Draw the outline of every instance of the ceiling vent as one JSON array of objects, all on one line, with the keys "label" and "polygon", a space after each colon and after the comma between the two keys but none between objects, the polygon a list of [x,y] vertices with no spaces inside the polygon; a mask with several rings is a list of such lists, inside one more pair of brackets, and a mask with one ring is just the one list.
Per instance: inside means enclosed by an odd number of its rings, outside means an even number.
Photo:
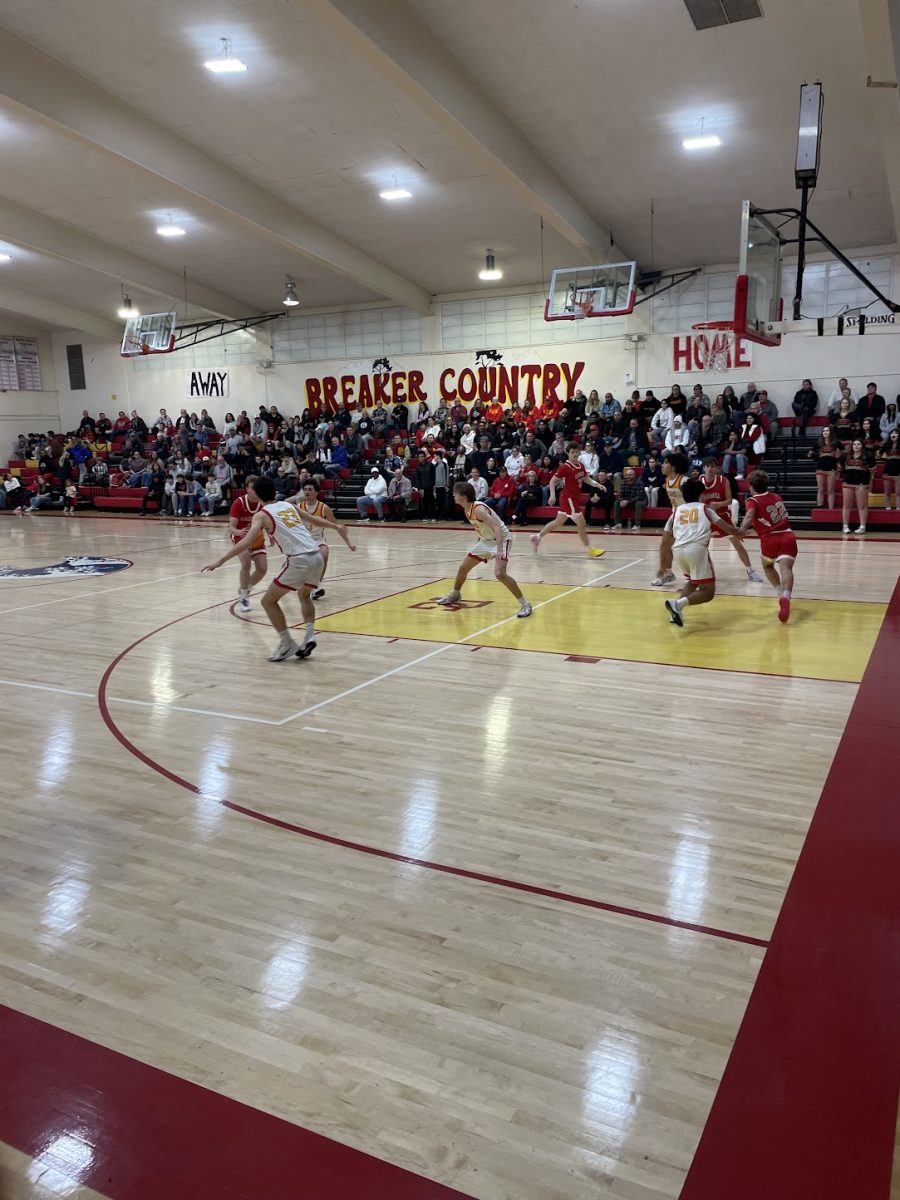
[{"label": "ceiling vent", "polygon": [[685,0],[685,4],[696,28],[701,30],[737,22],[762,17],[762,12],[758,0]]}]

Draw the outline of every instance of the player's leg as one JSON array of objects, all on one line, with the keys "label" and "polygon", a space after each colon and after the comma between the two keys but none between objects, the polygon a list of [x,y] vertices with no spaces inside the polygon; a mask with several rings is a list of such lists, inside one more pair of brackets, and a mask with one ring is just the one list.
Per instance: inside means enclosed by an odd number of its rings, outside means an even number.
[{"label": "player's leg", "polygon": [[596,548],[591,545],[587,530],[587,526],[584,514],[580,512],[572,514],[572,518],[574,523],[580,540],[586,548],[589,557],[600,557],[606,552],[602,549]]},{"label": "player's leg", "polygon": [[241,612],[250,612],[249,594],[251,583],[251,573],[252,557],[249,551],[245,551],[238,555],[239,569],[238,607]]},{"label": "player's leg", "polygon": [[308,657],[316,647],[314,593],[320,580],[324,566],[322,555],[318,551],[305,557],[305,561],[302,567],[302,581],[297,588],[298,595],[304,627],[304,636],[300,646],[296,651],[296,657],[302,659]]},{"label": "player's leg", "polygon": [[753,568],[748,552],[742,541],[736,534],[728,535],[732,545],[737,553],[739,558],[747,573],[748,580],[752,582],[763,582],[762,576]]},{"label": "player's leg", "polygon": [[251,588],[263,579],[267,572],[267,556],[265,551],[259,551],[251,554],[251,566],[248,583]]},{"label": "player's leg", "polygon": [[532,606],[525,598],[516,580],[508,574],[508,565],[509,543],[499,550],[494,560],[494,572],[496,577],[519,602],[519,609],[517,616],[522,618],[532,615]]},{"label": "player's leg", "polygon": [[864,483],[856,488],[856,505],[859,517],[859,527],[854,531],[858,534],[862,534],[866,532],[867,517],[868,513],[869,485]]},{"label": "player's leg", "polygon": [[542,539],[550,533],[558,529],[563,528],[569,518],[569,514],[561,508],[556,515],[549,523],[544,526],[536,533],[530,535],[530,540],[536,553]]},{"label": "player's leg", "polygon": [[664,530],[662,536],[659,549],[659,562],[657,575],[650,585],[657,587],[675,580],[675,576],[672,570],[674,537],[671,531]]},{"label": "player's leg", "polygon": [[284,660],[298,649],[287,627],[287,621],[281,607],[281,602],[288,592],[294,590],[289,584],[281,584],[275,579],[269,586],[261,601],[265,613],[273,627],[279,635],[279,641],[275,650],[269,657],[269,661],[276,662]]},{"label": "player's leg", "polygon": [[480,555],[468,554],[461,563],[456,574],[453,586],[449,593],[439,599],[438,603],[444,606],[448,606],[457,602],[460,598],[462,588],[468,576],[473,569],[485,561],[484,557]]},{"label": "player's leg", "polygon": [[[327,544],[323,543],[318,547],[323,560],[322,579],[327,569],[329,554],[329,548]],[[319,585],[312,594],[312,600],[317,601],[321,599],[325,596],[325,589]]]},{"label": "player's leg", "polygon": [[774,585],[779,596],[779,620],[784,623],[788,621],[790,616],[791,598],[794,582],[793,567],[794,559],[788,556],[779,558],[773,565],[773,572],[777,581]]}]

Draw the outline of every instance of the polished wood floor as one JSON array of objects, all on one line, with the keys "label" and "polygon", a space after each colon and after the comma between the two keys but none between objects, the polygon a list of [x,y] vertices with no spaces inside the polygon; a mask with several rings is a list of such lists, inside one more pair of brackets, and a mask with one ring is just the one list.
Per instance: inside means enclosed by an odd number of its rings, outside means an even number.
[{"label": "polished wood floor", "polygon": [[[315,653],[307,662],[267,663],[274,641],[255,597],[249,618],[234,613],[236,566],[199,573],[227,544],[221,524],[35,516],[0,520],[0,562],[34,567],[77,554],[128,556],[134,567],[106,577],[0,579],[5,778],[0,810],[2,1000],[11,1007],[484,1200],[656,1200],[678,1197],[898,572],[896,542],[829,539],[802,542],[792,624],[780,627],[770,587],[748,583],[731,549],[714,547],[721,598],[674,630],[650,581],[655,572],[656,536],[599,535],[606,556],[589,561],[569,534],[546,539],[538,558],[518,535],[511,568],[537,607],[527,622],[486,570],[478,570],[455,612],[434,606],[472,539],[464,530],[364,527],[357,554],[333,546]],[[28,1195],[29,1160],[9,1150],[0,1159],[12,1195]]]}]

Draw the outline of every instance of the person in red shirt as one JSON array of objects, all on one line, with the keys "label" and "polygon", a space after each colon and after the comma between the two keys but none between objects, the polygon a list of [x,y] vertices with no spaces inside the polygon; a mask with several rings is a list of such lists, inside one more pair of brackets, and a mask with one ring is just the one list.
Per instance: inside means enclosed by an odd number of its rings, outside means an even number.
[{"label": "person in red shirt", "polygon": [[486,420],[489,424],[496,425],[502,421],[504,414],[503,406],[498,401],[492,401],[488,406],[484,415]]},{"label": "person in red shirt", "polygon": [[535,553],[539,550],[541,540],[549,533],[564,527],[567,521],[572,520],[582,544],[586,547],[588,556],[593,558],[602,556],[605,550],[591,546],[587,531],[586,522],[581,507],[583,499],[582,484],[587,482],[601,488],[601,484],[590,476],[579,458],[580,447],[573,442],[567,445],[567,461],[560,464],[550,482],[550,505],[556,505],[557,484],[563,485],[557,516],[537,533],[530,536]]},{"label": "person in red shirt", "polygon": [[131,421],[121,409],[113,425],[113,436],[123,436],[129,432],[131,428]]},{"label": "person in red shirt", "polygon": [[[250,589],[265,576],[267,569],[267,558],[264,538],[261,533],[250,549],[244,551],[238,556],[240,565],[238,607],[241,612],[248,613],[251,609],[249,598]],[[236,544],[244,538],[251,525],[254,516],[261,508],[261,504],[253,489],[257,476],[251,475],[246,478],[246,493],[234,500],[229,511],[229,531],[232,543]]]},{"label": "person in red shirt", "polygon": [[727,533],[718,528],[713,528],[712,537],[717,538],[728,536],[745,570],[749,581],[757,583],[763,582],[763,577],[753,569],[748,553],[741,540],[731,518],[731,494],[728,482],[721,473],[718,460],[711,457],[704,460],[700,481],[703,488],[701,502],[711,508],[721,520],[729,526],[731,532]]},{"label": "person in red shirt", "polygon": [[779,495],[769,490],[769,479],[764,471],[756,470],[748,478],[750,497],[746,503],[746,514],[739,533],[745,534],[752,525],[761,542],[761,562],[767,578],[779,596],[779,621],[789,621],[791,596],[794,581],[793,568],[798,552],[798,547],[785,504]]},{"label": "person in red shirt", "polygon": [[516,490],[516,480],[509,475],[505,466],[501,465],[498,474],[490,486],[485,502],[503,521],[508,506],[514,497]]}]

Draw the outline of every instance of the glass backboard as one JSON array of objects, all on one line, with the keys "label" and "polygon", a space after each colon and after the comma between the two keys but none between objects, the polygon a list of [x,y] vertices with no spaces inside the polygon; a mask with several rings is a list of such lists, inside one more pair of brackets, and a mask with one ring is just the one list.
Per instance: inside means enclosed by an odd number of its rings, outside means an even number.
[{"label": "glass backboard", "polygon": [[745,201],[742,206],[739,270],[736,282],[734,326],[735,332],[752,341],[765,345],[780,345],[783,308],[781,285],[782,251],[782,239],[775,227],[757,212],[751,202]]},{"label": "glass backboard", "polygon": [[619,316],[631,313],[635,303],[636,262],[626,262],[553,270],[544,316],[547,321],[574,320],[590,317]]},{"label": "glass backboard", "polygon": [[171,353],[175,345],[176,311],[171,312],[133,316],[127,319],[120,352],[123,357],[131,357],[149,354]]}]

